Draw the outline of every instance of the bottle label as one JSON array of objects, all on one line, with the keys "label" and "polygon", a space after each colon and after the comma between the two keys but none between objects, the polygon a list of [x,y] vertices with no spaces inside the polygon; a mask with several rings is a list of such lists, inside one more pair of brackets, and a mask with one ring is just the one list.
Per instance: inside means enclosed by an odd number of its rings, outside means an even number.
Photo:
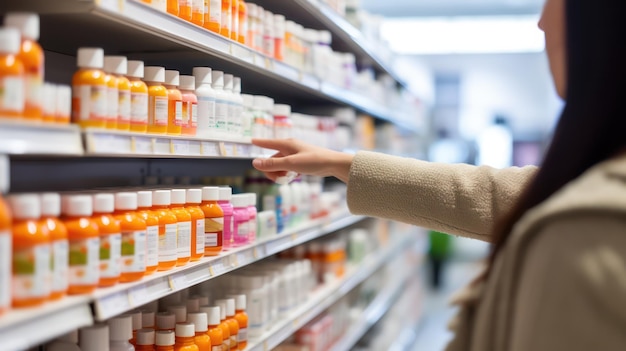
[{"label": "bottle label", "polygon": [[177,258],[189,258],[191,253],[191,222],[187,221],[178,223],[177,240]]},{"label": "bottle label", "polygon": [[54,292],[66,292],[68,285],[68,265],[69,245],[67,240],[57,240],[52,243],[52,268],[51,291]]},{"label": "bottle label", "polygon": [[99,253],[100,265],[100,278],[114,278],[119,277],[121,270],[121,250],[122,238],[120,233],[114,233],[116,234],[105,235],[100,238],[100,249]]},{"label": "bottle label", "polygon": [[227,101],[223,100],[216,100],[215,106],[215,110],[216,128],[218,131],[225,132],[227,131],[227,127],[228,115],[229,105]]},{"label": "bottle label", "polygon": [[93,285],[97,284],[99,276],[99,256],[100,242],[99,238],[87,238],[89,239],[77,240],[71,240],[69,244],[69,285],[73,286],[88,285]]},{"label": "bottle label", "polygon": [[240,328],[237,337],[238,343],[245,342],[248,340],[247,328]]},{"label": "bottle label", "polygon": [[231,215],[225,215],[224,218],[223,240],[223,242],[224,246],[228,247],[232,241],[233,240],[234,226],[233,216]]},{"label": "bottle label", "polygon": [[25,80],[25,100],[28,105],[39,108],[43,108],[43,81],[41,75],[35,74],[27,74]]},{"label": "bottle label", "polygon": [[192,5],[192,11],[195,13],[199,13],[203,15],[205,10],[205,0],[193,0]]},{"label": "bottle label", "polygon": [[43,244],[23,249],[14,250],[13,255],[13,268],[12,299],[19,300],[49,296],[50,268],[50,244]]},{"label": "bottle label", "polygon": [[6,76],[2,79],[0,79],[0,110],[3,110],[15,112],[23,112],[25,103],[24,84],[24,79],[20,76]]},{"label": "bottle label", "polygon": [[205,236],[205,248],[211,248],[220,246],[219,239],[222,235],[224,223],[224,217],[216,217],[214,218],[205,218],[205,226],[204,230]]},{"label": "bottle label", "polygon": [[197,127],[198,115],[198,107],[197,103],[192,103],[191,106],[191,119],[190,124],[189,122],[190,127],[195,128]]},{"label": "bottle label", "polygon": [[208,97],[198,96],[198,103],[197,107],[198,111],[198,128],[216,129],[215,103],[215,99]]},{"label": "bottle label", "polygon": [[247,310],[249,318],[249,326],[251,329],[258,330],[263,328],[264,324],[263,311],[263,307],[262,300],[258,296],[252,295],[247,295],[246,297],[248,301]]},{"label": "bottle label", "polygon": [[145,272],[146,268],[146,254],[145,250],[146,246],[146,230],[140,230],[138,231],[134,231],[122,232],[121,254],[122,266],[122,273],[132,273]]},{"label": "bottle label", "polygon": [[209,18],[210,22],[215,23],[221,24],[222,14],[221,0],[209,0],[210,6],[208,12],[210,16]]},{"label": "bottle label", "polygon": [[159,253],[158,249],[159,241],[159,226],[148,226],[146,233],[146,267],[152,267],[157,266],[159,261]]},{"label": "bottle label", "polygon": [[125,123],[129,123],[131,116],[131,93],[126,90],[120,90],[118,93],[118,122]]},{"label": "bottle label", "polygon": [[116,121],[118,116],[119,108],[119,96],[117,88],[107,87],[107,119],[109,120]]},{"label": "bottle label", "polygon": [[191,115],[191,108],[192,102],[190,101],[184,101],[186,102],[182,102],[182,125],[185,126],[189,126],[191,122],[190,123]]},{"label": "bottle label", "polygon": [[267,34],[266,34],[264,35],[263,36],[263,52],[267,55],[273,57],[274,55],[275,47],[275,43],[274,39],[271,35]]},{"label": "bottle label", "polygon": [[230,346],[231,350],[237,350],[237,343],[238,345],[237,339],[237,335],[231,335],[230,338]]},{"label": "bottle label", "polygon": [[232,28],[231,27],[231,23],[232,11],[231,7],[227,5],[227,7],[222,7],[221,10],[221,28],[229,31],[230,32]]},{"label": "bottle label", "polygon": [[250,230],[249,227],[249,221],[243,221],[245,222],[241,222],[237,223],[236,235],[241,238],[245,238],[249,237]]},{"label": "bottle label", "polygon": [[198,255],[204,254],[205,242],[205,219],[198,219],[195,224],[196,226],[196,241],[195,254]]},{"label": "bottle label", "polygon": [[212,346],[211,351],[223,351],[223,349],[222,345],[217,345],[219,346]]},{"label": "bottle label", "polygon": [[233,103],[228,103],[227,106],[227,122],[226,127],[228,132],[233,134],[236,133],[236,126],[235,119],[236,109],[236,105]]},{"label": "bottle label", "polygon": [[139,124],[143,125],[148,123],[148,93],[131,93],[130,113],[131,123],[134,124]]},{"label": "bottle label", "polygon": [[167,97],[159,96],[150,96],[149,99],[148,122],[150,125],[163,126],[167,126],[168,122],[168,101]]},{"label": "bottle label", "polygon": [[158,250],[159,258],[159,262],[169,262],[177,260],[177,224],[166,224],[164,225],[159,225],[159,246]]},{"label": "bottle label", "polygon": [[178,0],[179,7],[191,7],[192,0]]},{"label": "bottle label", "polygon": [[183,102],[181,101],[177,101],[173,104],[174,112],[174,120],[173,122],[175,126],[182,126],[184,125],[183,120]]},{"label": "bottle label", "polygon": [[11,283],[10,285],[11,277],[11,259],[12,245],[10,232],[5,230],[6,231],[0,231],[0,308],[4,308],[9,306],[11,301]]}]

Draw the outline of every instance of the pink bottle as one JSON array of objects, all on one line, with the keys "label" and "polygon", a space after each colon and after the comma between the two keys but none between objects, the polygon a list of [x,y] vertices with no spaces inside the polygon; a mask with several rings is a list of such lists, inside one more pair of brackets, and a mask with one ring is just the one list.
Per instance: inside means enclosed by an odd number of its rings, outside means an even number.
[{"label": "pink bottle", "polygon": [[234,241],[233,234],[234,230],[233,215],[233,207],[231,203],[232,193],[232,188],[228,187],[219,187],[219,197],[218,204],[222,210],[224,214],[223,239],[223,250],[227,250],[234,245]]},{"label": "pink bottle", "polygon": [[257,230],[257,210],[256,206],[257,194],[255,193],[247,193],[248,203],[247,209],[249,214],[249,238],[248,240],[250,244],[256,240]]},{"label": "pink bottle", "polygon": [[250,216],[248,210],[248,198],[246,194],[240,194],[236,195],[232,195],[233,215],[233,228],[234,246],[240,246],[248,244],[249,238],[249,222]]}]

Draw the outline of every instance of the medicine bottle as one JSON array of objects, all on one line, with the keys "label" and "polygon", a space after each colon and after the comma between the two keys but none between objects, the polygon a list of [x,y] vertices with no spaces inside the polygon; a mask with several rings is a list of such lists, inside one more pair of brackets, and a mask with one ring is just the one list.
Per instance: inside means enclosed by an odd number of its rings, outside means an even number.
[{"label": "medicine bottle", "polygon": [[239,24],[239,4],[240,0],[231,0],[231,14],[230,39],[236,41],[238,41]]},{"label": "medicine bottle", "polygon": [[170,312],[161,312],[157,313],[155,318],[156,322],[156,330],[159,331],[171,331],[173,332],[175,330],[176,318],[174,314]]},{"label": "medicine bottle", "polygon": [[175,330],[175,351],[199,351],[198,347],[195,343],[195,333],[194,324],[190,323],[177,323]]},{"label": "medicine bottle", "polygon": [[185,208],[191,216],[191,260],[196,261],[204,256],[205,246],[205,215],[200,206],[202,202],[202,189],[187,189],[186,204]]},{"label": "medicine bottle", "polygon": [[187,318],[188,322],[193,324],[195,332],[194,342],[200,351],[211,351],[211,340],[208,334],[208,321],[207,314],[202,312],[197,312],[195,313],[189,313]]},{"label": "medicine bottle", "polygon": [[248,42],[247,38],[248,32],[248,19],[247,6],[244,0],[238,0],[238,16],[239,20],[238,25],[238,33],[237,41],[245,46]]},{"label": "medicine bottle", "polygon": [[182,19],[191,22],[192,18],[192,0],[178,0],[178,5],[179,7],[178,12],[178,16]]},{"label": "medicine bottle", "polygon": [[121,252],[121,271],[120,282],[130,282],[140,280],[145,275],[146,267],[146,234],[147,226],[145,220],[137,214],[137,193],[133,192],[122,192],[115,194],[115,218],[120,225],[122,235]]},{"label": "medicine bottle", "polygon": [[148,92],[149,96],[148,101],[148,126],[147,130],[149,133],[164,134],[168,131],[168,90],[162,85],[165,80],[165,69],[161,67],[148,66],[150,67],[144,67],[144,81],[148,87]]},{"label": "medicine bottle", "polygon": [[236,313],[234,317],[238,323],[239,327],[238,338],[238,350],[243,350],[247,347],[248,333],[247,329],[248,327],[248,322],[249,318],[246,312],[246,295],[242,294],[228,296],[235,299],[235,311]]},{"label": "medicine bottle", "polygon": [[215,136],[223,138],[228,135],[228,128],[227,130],[230,103],[229,94],[224,91],[224,73],[220,71],[212,71],[212,87],[215,93],[215,117],[216,123]]},{"label": "medicine bottle", "polygon": [[233,231],[233,207],[231,203],[232,192],[232,188],[228,187],[219,187],[219,198],[218,203],[224,214],[223,239],[223,249],[228,250],[232,246],[234,242]]},{"label": "medicine bottle", "polygon": [[130,131],[144,133],[147,131],[148,121],[149,90],[146,84],[141,80],[144,76],[144,63],[141,61],[128,61],[127,68],[127,76],[130,82],[131,95],[130,98]]},{"label": "medicine bottle", "polygon": [[108,129],[117,129],[118,101],[118,81],[116,76],[112,74],[112,66],[110,62],[107,62],[107,58],[105,55],[104,62],[105,82],[107,88],[106,107],[105,127]]},{"label": "medicine bottle", "polygon": [[121,243],[122,243],[120,226],[117,220],[112,216],[115,209],[115,202],[114,195],[109,193],[103,193],[93,195],[93,220],[98,226],[100,238],[99,263],[100,268],[99,287],[112,286],[119,282],[121,271]]},{"label": "medicine bottle", "polygon": [[105,351],[109,350],[109,328],[107,324],[98,324],[91,326],[80,329],[79,334],[80,336],[79,341],[80,351]]},{"label": "medicine bottle", "polygon": [[204,187],[202,190],[202,200],[201,209],[205,216],[204,240],[205,246],[204,254],[207,256],[216,256],[223,250],[223,245],[224,212],[218,203],[219,197],[219,188],[215,187]]},{"label": "medicine bottle", "polygon": [[69,252],[69,247],[67,230],[64,224],[58,219],[61,211],[60,195],[56,193],[45,193],[40,196],[41,208],[41,220],[48,229],[51,243],[51,255],[52,261],[50,295],[50,299],[58,299],[62,297],[66,294],[68,286]]},{"label": "medicine bottle", "polygon": [[205,67],[194,67],[193,71],[196,87],[195,93],[198,100],[197,114],[198,112],[197,128],[196,135],[202,138],[214,137],[216,132],[216,122],[215,113],[216,97],[215,92],[212,87],[212,73],[211,68]]},{"label": "medicine bottle", "polygon": [[0,88],[0,114],[7,117],[23,117],[25,104],[24,89],[24,66],[21,61],[17,58],[20,48],[20,36],[19,31],[13,28],[0,28]]},{"label": "medicine bottle", "polygon": [[239,326],[238,322],[234,318],[235,313],[234,300],[232,299],[219,299],[221,300],[216,300],[216,304],[225,310],[225,319],[222,320],[228,325],[230,334],[230,350],[238,350],[238,338]]},{"label": "medicine bottle", "polygon": [[195,76],[179,76],[180,84],[179,86],[182,98],[182,127],[181,134],[186,135],[196,135],[197,131],[198,113],[198,100],[195,91]]},{"label": "medicine bottle", "polygon": [[108,320],[109,332],[109,351],[136,351],[133,345],[128,342],[132,337],[132,320],[130,315],[124,315],[115,317]]},{"label": "medicine bottle", "polygon": [[158,269],[159,271],[171,269],[176,265],[178,257],[177,248],[177,216],[168,208],[171,204],[171,194],[169,190],[158,190],[153,192],[153,205],[152,209],[156,214],[159,220],[159,239],[158,252],[159,260]]},{"label": "medicine bottle", "polygon": [[204,0],[205,4],[204,20],[203,27],[215,33],[220,34],[221,30],[221,19],[222,5],[221,0]]},{"label": "medicine bottle", "polygon": [[207,314],[208,318],[208,329],[207,333],[210,338],[211,344],[211,351],[222,351],[224,342],[222,329],[219,327],[220,323],[220,312],[219,307],[215,306],[201,306],[200,311]]},{"label": "medicine bottle", "polygon": [[176,217],[178,225],[177,226],[177,266],[181,266],[186,264],[190,261],[191,255],[191,234],[192,218],[190,213],[185,209],[186,199],[186,193],[185,189],[173,189],[171,192],[171,204],[170,208]]},{"label": "medicine bottle", "polygon": [[156,213],[151,210],[152,204],[152,191],[140,191],[137,193],[138,199],[138,209],[137,214],[143,218],[146,223],[146,275],[154,273],[157,269],[159,261],[158,247],[159,243],[159,219]]},{"label": "medicine bottle", "polygon": [[155,351],[155,331],[152,329],[145,328],[137,331],[137,336],[135,346],[135,351]]},{"label": "medicine bottle", "polygon": [[221,19],[220,34],[226,38],[230,38],[230,35],[232,27],[232,0],[222,0],[221,13]]},{"label": "medicine bottle", "polygon": [[167,133],[171,135],[181,135],[183,124],[183,113],[182,109],[183,105],[181,92],[178,90],[179,82],[179,72],[172,70],[165,70],[165,81],[164,85],[167,90],[168,102],[168,122]]},{"label": "medicine bottle", "polygon": [[117,95],[113,99],[112,104],[117,107],[116,116],[116,129],[126,131],[130,130],[131,108],[131,83],[126,77],[128,64],[125,56],[105,56],[104,60],[105,68],[105,72],[115,77],[117,81]]},{"label": "medicine bottle", "polygon": [[167,331],[157,331],[155,334],[155,339],[156,351],[174,351],[175,337],[175,333],[171,329]]},{"label": "medicine bottle", "polygon": [[[192,15],[191,22],[201,27],[204,25],[205,5],[205,0],[192,0]],[[208,4],[208,0],[207,1],[207,5]]]},{"label": "medicine bottle", "polygon": [[77,55],[77,64],[79,69],[74,75],[72,79],[72,121],[82,127],[104,128],[106,124],[107,110],[107,101],[108,93],[106,79],[106,74],[102,71],[103,67],[104,54],[102,48],[79,48]]},{"label": "medicine bottle", "polygon": [[248,210],[248,198],[246,194],[238,194],[236,195],[232,195],[233,217],[233,241],[235,246],[239,246],[248,244],[250,233],[250,214]]}]

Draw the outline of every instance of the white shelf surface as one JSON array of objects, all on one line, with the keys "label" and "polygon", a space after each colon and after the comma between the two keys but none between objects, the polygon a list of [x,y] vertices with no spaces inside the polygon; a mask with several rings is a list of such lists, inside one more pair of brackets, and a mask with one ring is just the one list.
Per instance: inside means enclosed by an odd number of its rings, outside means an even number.
[{"label": "white shelf surface", "polygon": [[[258,338],[250,338],[246,351],[265,351],[273,349],[317,316],[344,296],[385,264],[402,252],[413,243],[419,240],[417,236],[407,235],[387,249],[367,257],[362,264],[356,267],[350,267],[343,278],[328,283],[319,288],[312,293],[306,303],[298,307]],[[385,298],[385,301],[391,299],[400,289],[402,284],[393,285],[394,291],[388,293],[386,289],[378,295]]]},{"label": "white shelf surface", "polygon": [[80,129],[75,125],[59,125],[43,123],[39,123],[5,118],[7,119],[0,119],[0,154],[10,154],[19,155],[23,154],[38,155],[81,155],[83,151],[80,133]]}]

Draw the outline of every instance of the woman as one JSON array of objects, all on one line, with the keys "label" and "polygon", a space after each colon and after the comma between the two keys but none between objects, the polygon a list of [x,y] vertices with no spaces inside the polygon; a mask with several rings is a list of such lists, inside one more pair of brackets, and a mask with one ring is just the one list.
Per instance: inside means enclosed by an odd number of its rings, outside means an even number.
[{"label": "woman", "polygon": [[450,233],[495,243],[488,269],[454,300],[462,308],[451,326],[456,334],[448,350],[500,351],[571,350],[626,350],[626,105],[623,100],[626,95],[626,0],[547,0],[539,26],[545,32],[547,52],[556,89],[566,104],[541,170],[531,167],[497,170],[486,167],[436,164],[359,151],[355,156],[327,150],[289,140],[255,140],[254,144],[279,151],[273,158],[254,160],[253,165],[273,180],[287,171],[336,177],[348,184],[348,203],[353,213],[394,219]]}]

